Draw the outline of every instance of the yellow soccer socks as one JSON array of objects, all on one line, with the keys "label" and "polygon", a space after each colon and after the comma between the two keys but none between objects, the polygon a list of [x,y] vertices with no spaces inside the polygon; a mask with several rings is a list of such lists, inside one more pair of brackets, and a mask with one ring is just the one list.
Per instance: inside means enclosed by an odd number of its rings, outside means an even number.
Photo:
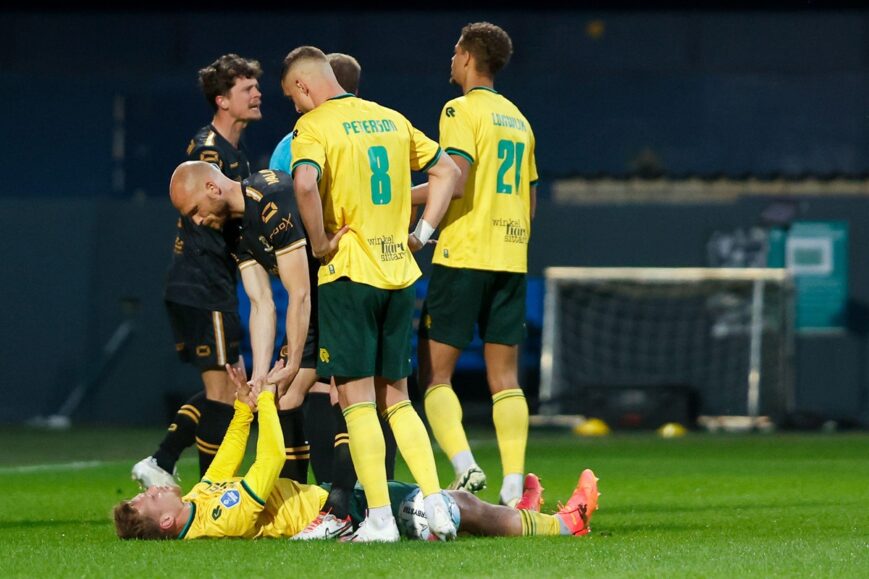
[{"label": "yellow soccer socks", "polygon": [[383,434],[377,415],[375,402],[363,402],[348,406],[343,411],[347,426],[350,442],[350,451],[359,481],[364,488],[369,510],[390,505],[386,476],[384,465],[386,452]]},{"label": "yellow soccer socks", "polygon": [[[394,434],[397,445],[414,478],[425,496],[441,491],[437,471],[432,448],[428,434],[424,424],[408,399],[395,404],[386,409],[383,414],[384,419],[388,422]],[[350,433],[352,442],[354,435]]]},{"label": "yellow soccer socks", "polygon": [[510,505],[521,497],[524,474],[525,453],[528,435],[529,412],[526,399],[520,388],[504,390],[492,396],[493,404],[493,418],[502,464],[504,479],[500,494],[501,502]]},{"label": "yellow soccer socks", "polygon": [[556,516],[550,515],[528,510],[518,510],[521,518],[522,532],[522,536],[555,536],[563,534],[570,534],[562,532],[562,526]]},{"label": "yellow soccer socks", "polygon": [[475,463],[462,423],[463,415],[461,405],[452,387],[448,384],[439,384],[428,389],[425,394],[424,401],[426,416],[438,443],[450,459],[456,474],[461,474]]}]

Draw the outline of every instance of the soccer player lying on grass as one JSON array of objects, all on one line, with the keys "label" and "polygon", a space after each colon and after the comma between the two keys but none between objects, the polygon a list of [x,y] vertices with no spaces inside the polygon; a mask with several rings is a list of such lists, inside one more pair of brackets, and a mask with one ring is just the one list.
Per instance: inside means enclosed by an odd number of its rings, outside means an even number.
[{"label": "soccer player lying on grass", "polygon": [[[282,436],[275,403],[275,386],[271,378],[284,367],[280,360],[268,375],[266,383],[253,402],[253,393],[243,374],[228,365],[227,369],[236,387],[235,412],[225,437],[211,465],[200,482],[184,497],[176,486],[152,486],[132,499],[118,504],[113,511],[117,535],[124,539],[192,539],[206,537],[293,537],[316,518],[328,494],[324,488],[278,477],[285,458]],[[589,522],[598,502],[597,480],[591,470],[587,469],[582,473],[570,500],[554,515],[539,513],[543,490],[534,474],[526,476],[526,490],[517,509],[487,504],[466,491],[445,491],[458,508],[453,511],[460,532],[486,536],[558,535],[585,535],[590,531]],[[424,510],[415,509],[410,496],[419,497],[418,486],[392,481],[389,485],[391,504],[397,520],[420,517]],[[243,478],[235,476],[244,456],[254,410],[258,411],[259,434],[255,461]],[[365,517],[364,493],[359,489],[352,499],[351,514],[357,524]],[[405,536],[426,535],[425,525],[415,521],[402,529]]]}]

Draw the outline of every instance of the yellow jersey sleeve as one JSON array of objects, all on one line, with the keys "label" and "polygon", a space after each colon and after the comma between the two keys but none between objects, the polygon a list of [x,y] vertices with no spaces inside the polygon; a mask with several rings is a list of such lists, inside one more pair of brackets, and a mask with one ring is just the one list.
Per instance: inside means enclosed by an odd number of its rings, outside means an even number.
[{"label": "yellow jersey sleeve", "polygon": [[412,171],[418,171],[425,172],[435,165],[440,157],[441,153],[441,148],[435,141],[429,138],[421,131],[417,129],[408,123],[410,132],[410,166]]},{"label": "yellow jersey sleeve", "polygon": [[259,434],[255,461],[240,483],[242,487],[260,506],[264,506],[278,478],[285,461],[285,447],[274,398],[274,392],[261,392],[257,400]]},{"label": "yellow jersey sleeve", "polygon": [[253,415],[248,405],[237,400],[234,404],[235,412],[222,442],[211,465],[203,477],[204,482],[225,480],[235,476],[244,456]]},{"label": "yellow jersey sleeve", "polygon": [[463,106],[460,100],[456,99],[447,103],[444,107],[441,114],[439,124],[440,145],[447,154],[464,157],[472,166],[478,158],[474,126],[475,122],[470,112]]},{"label": "yellow jersey sleeve", "polygon": [[293,163],[292,162],[291,175],[300,165],[310,165],[316,168],[318,175],[317,180],[321,180],[326,162],[326,151],[324,139],[320,135],[313,123],[309,122],[309,118],[303,116],[297,123],[294,130],[291,148]]}]

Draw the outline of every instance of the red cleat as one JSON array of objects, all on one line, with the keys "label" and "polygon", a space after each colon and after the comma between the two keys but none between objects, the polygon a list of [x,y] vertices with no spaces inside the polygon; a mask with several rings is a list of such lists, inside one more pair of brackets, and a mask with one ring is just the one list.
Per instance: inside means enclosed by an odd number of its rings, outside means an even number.
[{"label": "red cleat", "polygon": [[559,510],[556,515],[564,522],[574,536],[580,536],[588,534],[590,530],[589,524],[593,513],[597,510],[599,493],[597,485],[598,479],[590,469],[586,469],[581,473],[576,487],[566,505],[559,505]]},{"label": "red cleat", "polygon": [[533,511],[540,512],[542,503],[544,505],[543,494],[544,488],[541,484],[539,477],[533,473],[529,473],[525,476],[523,488],[523,494],[515,506],[516,509],[528,510]]}]

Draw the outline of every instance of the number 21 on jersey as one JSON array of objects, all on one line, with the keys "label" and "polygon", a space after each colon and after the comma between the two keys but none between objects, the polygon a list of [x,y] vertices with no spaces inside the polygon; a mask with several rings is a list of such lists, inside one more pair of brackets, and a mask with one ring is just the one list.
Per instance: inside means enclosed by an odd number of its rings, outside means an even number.
[{"label": "number 21 on jersey", "polygon": [[[525,143],[506,140],[500,140],[498,143],[498,158],[502,160],[498,173],[497,180],[497,193],[504,194],[509,194],[513,193],[515,183],[515,189],[518,193],[521,178],[520,173],[525,147]],[[515,165],[513,184],[504,181],[508,171]]]}]

